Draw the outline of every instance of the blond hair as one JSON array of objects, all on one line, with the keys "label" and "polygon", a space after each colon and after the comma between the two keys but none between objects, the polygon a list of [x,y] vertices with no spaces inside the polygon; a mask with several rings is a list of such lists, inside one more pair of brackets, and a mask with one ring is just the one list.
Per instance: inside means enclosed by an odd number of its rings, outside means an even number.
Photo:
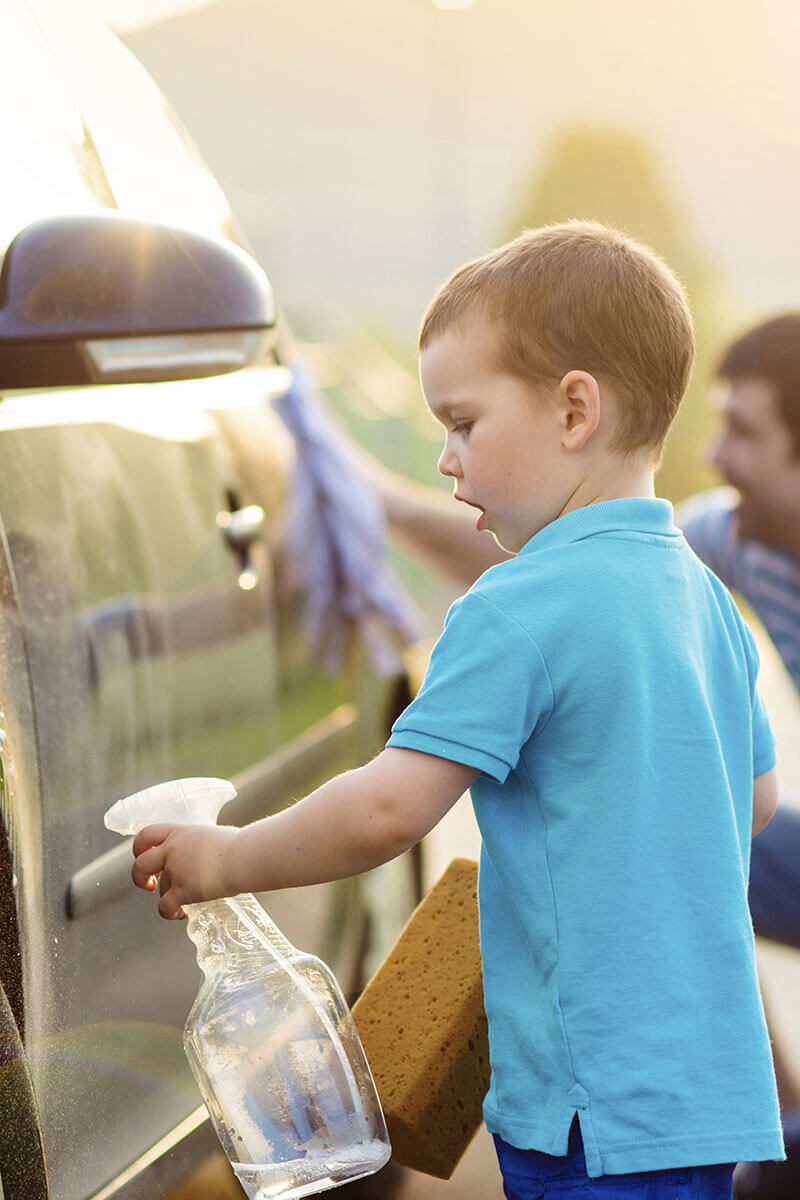
[{"label": "blond hair", "polygon": [[458,269],[438,291],[425,314],[419,336],[420,351],[446,331],[471,319],[482,318],[497,327],[496,366],[536,387],[554,385],[571,369],[586,370],[611,388],[619,403],[619,420],[609,448],[626,454],[647,447],[659,454],[691,377],[695,345],[691,314],[684,289],[669,267],[654,251],[620,231],[594,222],[577,220],[526,231],[512,241]]}]

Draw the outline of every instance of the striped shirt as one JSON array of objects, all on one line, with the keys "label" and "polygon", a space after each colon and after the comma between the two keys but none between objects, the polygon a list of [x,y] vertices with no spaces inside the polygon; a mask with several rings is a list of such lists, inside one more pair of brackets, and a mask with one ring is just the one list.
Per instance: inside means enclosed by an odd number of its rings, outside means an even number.
[{"label": "striped shirt", "polygon": [[737,493],[733,488],[719,488],[694,497],[677,509],[676,520],[690,545],[698,555],[731,590],[740,594],[752,608],[765,628],[796,688],[800,694],[800,564],[786,552],[759,542],[739,540],[736,519]]}]

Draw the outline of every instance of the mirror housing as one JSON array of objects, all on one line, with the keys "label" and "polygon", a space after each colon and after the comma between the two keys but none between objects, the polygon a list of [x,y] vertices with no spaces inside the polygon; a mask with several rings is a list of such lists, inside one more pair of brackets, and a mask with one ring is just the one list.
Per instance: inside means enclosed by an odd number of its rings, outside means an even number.
[{"label": "mirror housing", "polygon": [[162,380],[208,376],[233,370],[258,360],[266,350],[278,314],[267,276],[251,257],[228,242],[191,231],[127,218],[111,212],[41,219],[21,231],[8,246],[0,273],[0,390]]}]

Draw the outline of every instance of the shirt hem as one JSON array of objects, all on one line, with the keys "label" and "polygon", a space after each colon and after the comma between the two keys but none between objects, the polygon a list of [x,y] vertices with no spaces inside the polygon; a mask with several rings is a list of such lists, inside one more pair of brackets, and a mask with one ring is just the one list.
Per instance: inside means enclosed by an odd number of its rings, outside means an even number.
[{"label": "shirt hem", "polygon": [[770,750],[766,750],[755,757],[753,772],[755,778],[774,768],[777,764],[777,757],[776,748],[774,745]]},{"label": "shirt hem", "polygon": [[511,768],[508,764],[481,750],[434,735],[411,729],[400,729],[391,733],[386,743],[387,747],[412,749],[476,768],[500,783],[504,782]]},{"label": "shirt hem", "polygon": [[738,1135],[729,1133],[715,1137],[675,1139],[661,1139],[615,1147],[600,1147],[603,1174],[624,1174],[634,1172],[700,1167],[743,1161],[753,1162],[772,1161],[783,1161],[786,1157],[782,1139],[772,1131],[749,1131]]},{"label": "shirt hem", "polygon": [[[592,1178],[660,1170],[675,1170],[743,1161],[753,1162],[784,1161],[786,1157],[782,1135],[774,1130],[753,1130],[689,1138],[663,1138],[605,1144],[593,1137],[589,1139],[594,1145],[588,1145],[584,1125],[585,1111],[578,1109],[577,1113],[583,1132],[588,1177]],[[491,1109],[485,1106],[484,1114],[487,1130],[520,1149],[529,1149],[552,1155],[553,1133],[534,1126],[524,1126],[520,1123],[497,1120]],[[596,1134],[596,1127],[592,1126],[592,1133]]]}]

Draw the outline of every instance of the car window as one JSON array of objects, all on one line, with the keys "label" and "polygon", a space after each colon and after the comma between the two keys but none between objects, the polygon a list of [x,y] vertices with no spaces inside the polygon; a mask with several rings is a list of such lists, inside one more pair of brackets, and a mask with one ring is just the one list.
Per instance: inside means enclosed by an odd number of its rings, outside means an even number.
[{"label": "car window", "polygon": [[114,202],[80,111],[58,63],[31,14],[23,5],[11,2],[3,5],[2,26],[4,42],[14,47],[14,52],[4,56],[3,77],[5,103],[0,104],[0,177],[4,182],[0,198],[0,254],[20,228],[39,218],[56,213],[77,212]]},{"label": "car window", "polygon": [[130,216],[184,226],[240,240],[225,195],[199,156],[189,136],[144,68],[81,0],[27,0],[30,7],[59,56],[91,134],[116,204]]}]

